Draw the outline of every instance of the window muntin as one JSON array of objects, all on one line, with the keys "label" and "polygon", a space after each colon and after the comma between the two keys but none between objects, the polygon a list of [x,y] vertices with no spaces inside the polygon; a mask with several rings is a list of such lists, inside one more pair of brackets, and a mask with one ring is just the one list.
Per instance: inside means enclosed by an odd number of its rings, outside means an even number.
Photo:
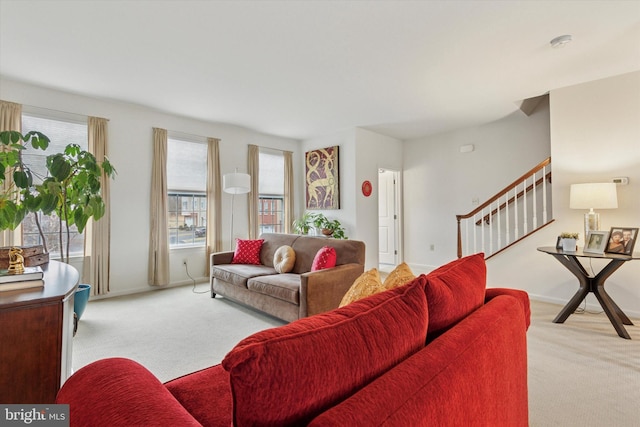
[{"label": "window muntin", "polygon": [[203,193],[199,194],[193,193],[176,193],[170,192],[168,195],[168,207],[169,239],[170,247],[193,246],[204,246],[206,234],[206,195]]},{"label": "window muntin", "polygon": [[265,233],[284,233],[283,222],[283,216],[284,196],[276,196],[262,195],[259,196],[259,230],[260,234]]},{"label": "window muntin", "polygon": [[170,248],[175,248],[193,246],[205,246],[206,235],[207,203],[206,194],[207,162],[207,145],[201,142],[197,142],[169,136],[168,140],[167,163],[168,209],[168,221],[169,243]]}]

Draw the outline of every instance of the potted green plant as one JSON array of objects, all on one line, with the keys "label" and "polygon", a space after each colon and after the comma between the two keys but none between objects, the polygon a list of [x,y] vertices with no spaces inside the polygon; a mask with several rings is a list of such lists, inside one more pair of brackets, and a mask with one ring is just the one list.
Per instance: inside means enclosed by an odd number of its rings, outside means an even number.
[{"label": "potted green plant", "polygon": [[320,213],[318,213],[313,215],[313,219],[312,222],[316,229],[321,230],[322,234],[328,237],[332,237],[338,239],[347,239],[344,229],[341,224],[337,219],[330,220]]},{"label": "potted green plant", "polygon": [[305,212],[299,219],[294,220],[293,225],[293,229],[296,233],[300,234],[305,235],[309,234],[309,232],[313,225],[313,214],[309,212]]},{"label": "potted green plant", "polygon": [[[32,131],[25,134],[15,131],[2,131],[0,135],[0,142],[2,146],[0,150],[0,230],[14,229],[21,223],[28,212],[27,206],[21,203],[23,195],[29,192],[33,184],[33,176],[28,166],[22,162],[22,151],[26,148],[26,144],[30,144],[35,149],[46,150],[50,141],[48,137],[40,132]],[[13,179],[7,183],[7,176],[9,172]]]},{"label": "potted green plant", "polygon": [[[12,151],[19,154],[16,162],[13,154],[0,158],[0,179],[4,183],[6,167],[14,168],[13,176],[16,188],[7,191],[0,195],[0,229],[15,228],[29,212],[34,213],[35,221],[46,251],[46,239],[38,219],[37,212],[47,215],[56,213],[60,223],[58,238],[63,262],[69,263],[70,228],[75,224],[79,233],[83,232],[89,219],[99,220],[105,214],[105,206],[101,194],[100,178],[103,173],[110,178],[115,177],[116,170],[107,158],[100,164],[93,155],[76,144],[68,144],[62,153],[55,153],[46,157],[47,175],[40,184],[34,184],[32,175],[27,165],[23,163],[20,154],[24,147],[20,148],[20,141],[30,141],[34,148],[47,149],[49,138],[38,132],[30,132],[24,135],[13,131],[0,132],[0,141]],[[66,246],[63,246],[63,229],[66,234]]]},{"label": "potted green plant", "polygon": [[576,251],[577,245],[577,241],[579,237],[579,233],[567,232],[563,232],[559,235],[562,241],[563,250],[572,252]]}]

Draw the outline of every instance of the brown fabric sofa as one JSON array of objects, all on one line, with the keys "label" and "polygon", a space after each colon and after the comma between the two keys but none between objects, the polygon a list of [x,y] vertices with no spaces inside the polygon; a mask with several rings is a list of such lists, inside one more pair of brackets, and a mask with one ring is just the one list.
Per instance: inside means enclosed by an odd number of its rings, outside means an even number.
[{"label": "brown fabric sofa", "polygon": [[[291,321],[337,308],[342,298],[356,278],[364,272],[365,254],[365,246],[363,242],[354,240],[339,240],[330,238],[285,234],[270,233],[259,236],[264,240],[260,255],[261,265],[231,264],[234,252],[220,252],[211,254],[210,282],[212,298],[220,295],[287,321]],[[273,260],[276,250],[283,245],[291,246],[296,254],[295,265],[290,273],[278,274],[274,268]],[[335,248],[337,255],[336,267],[318,271],[311,272],[312,262],[317,252],[326,245]]]}]

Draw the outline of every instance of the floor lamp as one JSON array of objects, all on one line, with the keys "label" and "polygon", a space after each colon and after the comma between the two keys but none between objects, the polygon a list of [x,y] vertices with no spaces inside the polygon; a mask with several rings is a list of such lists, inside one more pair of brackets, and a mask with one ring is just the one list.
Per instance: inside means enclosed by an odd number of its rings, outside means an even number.
[{"label": "floor lamp", "polygon": [[233,229],[234,207],[234,199],[236,194],[245,194],[250,192],[251,188],[251,179],[250,175],[243,173],[239,173],[236,167],[236,171],[232,173],[224,174],[223,179],[223,191],[232,195],[231,217],[230,226],[230,245],[232,251],[233,249]]}]

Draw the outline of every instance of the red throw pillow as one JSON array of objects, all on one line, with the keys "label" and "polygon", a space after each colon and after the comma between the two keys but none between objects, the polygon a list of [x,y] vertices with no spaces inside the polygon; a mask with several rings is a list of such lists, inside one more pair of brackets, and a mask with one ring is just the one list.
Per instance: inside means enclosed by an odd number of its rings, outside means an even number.
[{"label": "red throw pillow", "polygon": [[236,247],[232,261],[232,264],[250,264],[259,265],[261,264],[260,257],[260,252],[264,239],[250,240],[246,240],[236,239]]},{"label": "red throw pillow", "polygon": [[426,275],[427,282],[425,290],[429,308],[429,339],[434,338],[442,333],[484,304],[486,285],[486,266],[483,253],[478,253],[451,262],[442,266]]},{"label": "red throw pillow", "polygon": [[339,309],[298,320],[281,327],[264,330],[242,340],[224,358],[222,365],[229,373],[233,399],[234,425],[290,426],[307,424],[318,415],[342,401],[417,351],[424,347],[428,322],[428,312],[424,289],[426,280],[423,276],[408,285],[361,299]]},{"label": "red throw pillow", "polygon": [[337,256],[335,248],[328,246],[324,246],[317,252],[315,256],[312,264],[311,271],[315,271],[330,268],[335,267],[337,260]]}]

